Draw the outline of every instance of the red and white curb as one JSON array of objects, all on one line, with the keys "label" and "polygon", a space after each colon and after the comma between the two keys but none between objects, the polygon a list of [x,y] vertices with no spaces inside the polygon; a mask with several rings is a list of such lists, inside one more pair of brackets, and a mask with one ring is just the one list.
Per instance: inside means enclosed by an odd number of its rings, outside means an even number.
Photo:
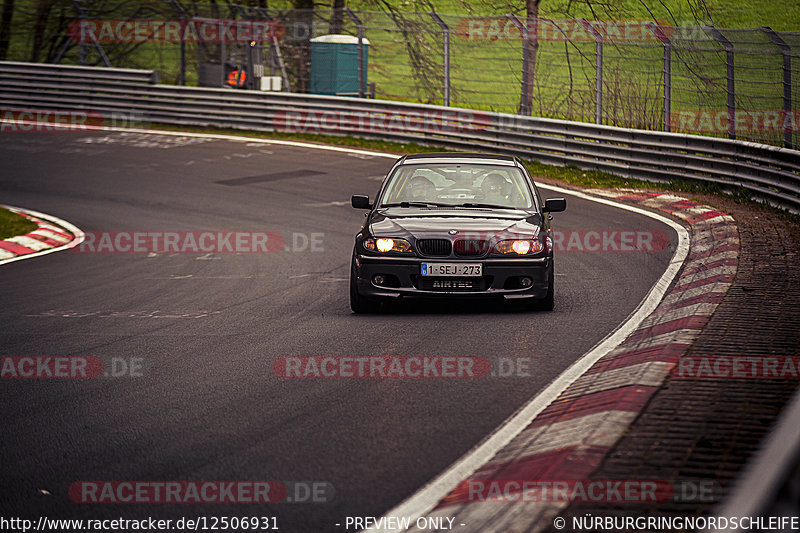
[{"label": "red and white curb", "polygon": [[[419,531],[413,525],[420,516],[452,520],[462,532],[542,531],[570,501],[525,501],[518,487],[504,482],[587,480],[664,382],[679,358],[696,339],[731,285],[737,271],[739,248],[738,230],[732,217],[713,208],[672,194],[630,190],[590,190],[591,194],[660,211],[682,220],[690,235],[689,242],[681,242],[687,231],[681,227],[678,249],[668,269],[675,269],[674,275],[662,277],[640,307],[629,320],[585,355],[481,444],[428,485],[383,516],[410,519],[411,531]],[[492,487],[492,480],[501,491],[487,498],[486,487]],[[470,492],[470,483],[484,488],[479,497]],[[509,485],[517,489],[517,494],[508,494]]]},{"label": "red and white curb", "polygon": [[38,225],[37,229],[24,235],[12,237],[0,241],[0,265],[20,260],[39,256],[71,248],[83,242],[85,237],[83,232],[72,224],[56,217],[35,211],[3,205],[3,208],[29,219]]}]

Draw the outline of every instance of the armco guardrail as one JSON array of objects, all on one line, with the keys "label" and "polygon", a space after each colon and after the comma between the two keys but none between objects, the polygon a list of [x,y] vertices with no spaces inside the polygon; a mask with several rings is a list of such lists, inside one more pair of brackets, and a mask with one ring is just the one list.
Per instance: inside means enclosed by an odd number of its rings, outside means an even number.
[{"label": "armco guardrail", "polygon": [[659,182],[679,178],[719,184],[723,189],[746,188],[751,196],[800,213],[800,151],[741,141],[607,126],[429,105],[342,97],[147,84],[134,77],[143,71],[81,67],[63,74],[65,66],[0,62],[0,107],[9,109],[85,110],[104,114],[127,113],[144,122],[290,132],[346,135],[516,155],[550,164],[573,165],[583,169],[596,169],[627,177]]},{"label": "armco guardrail", "polygon": [[152,70],[124,69],[116,68],[103,68],[67,65],[59,65],[39,63],[7,62],[0,62],[1,68],[4,76],[16,74],[21,79],[29,80],[50,81],[54,76],[58,80],[65,79],[107,81],[114,83],[121,82],[126,82],[150,84],[157,84],[160,80],[159,72]]}]

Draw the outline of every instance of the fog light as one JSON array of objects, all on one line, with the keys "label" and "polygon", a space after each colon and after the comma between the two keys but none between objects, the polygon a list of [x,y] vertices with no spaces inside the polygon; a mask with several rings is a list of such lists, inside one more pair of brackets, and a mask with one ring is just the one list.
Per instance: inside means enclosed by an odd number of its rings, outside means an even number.
[{"label": "fog light", "polygon": [[386,277],[383,275],[378,274],[378,275],[373,276],[372,280],[375,285],[381,286],[385,284],[386,282]]},{"label": "fog light", "polygon": [[531,286],[532,284],[532,279],[528,277],[521,277],[519,281],[520,286],[523,288],[527,288]]}]

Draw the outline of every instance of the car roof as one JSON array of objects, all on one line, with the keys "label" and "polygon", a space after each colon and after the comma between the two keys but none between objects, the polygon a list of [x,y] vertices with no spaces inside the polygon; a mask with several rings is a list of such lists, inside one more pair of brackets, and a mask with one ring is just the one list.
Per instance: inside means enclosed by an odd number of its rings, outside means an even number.
[{"label": "car roof", "polygon": [[405,156],[400,163],[401,164],[447,163],[466,162],[496,164],[512,166],[516,166],[516,157],[510,156],[476,153],[442,152],[433,152],[435,153],[412,154]]}]

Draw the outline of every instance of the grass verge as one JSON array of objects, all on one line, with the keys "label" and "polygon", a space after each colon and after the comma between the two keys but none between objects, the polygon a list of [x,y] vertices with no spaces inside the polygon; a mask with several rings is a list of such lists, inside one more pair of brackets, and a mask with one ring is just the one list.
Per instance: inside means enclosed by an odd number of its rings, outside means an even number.
[{"label": "grass verge", "polygon": [[28,233],[36,229],[37,228],[37,224],[22,216],[2,208],[0,208],[0,239],[4,239]]}]

